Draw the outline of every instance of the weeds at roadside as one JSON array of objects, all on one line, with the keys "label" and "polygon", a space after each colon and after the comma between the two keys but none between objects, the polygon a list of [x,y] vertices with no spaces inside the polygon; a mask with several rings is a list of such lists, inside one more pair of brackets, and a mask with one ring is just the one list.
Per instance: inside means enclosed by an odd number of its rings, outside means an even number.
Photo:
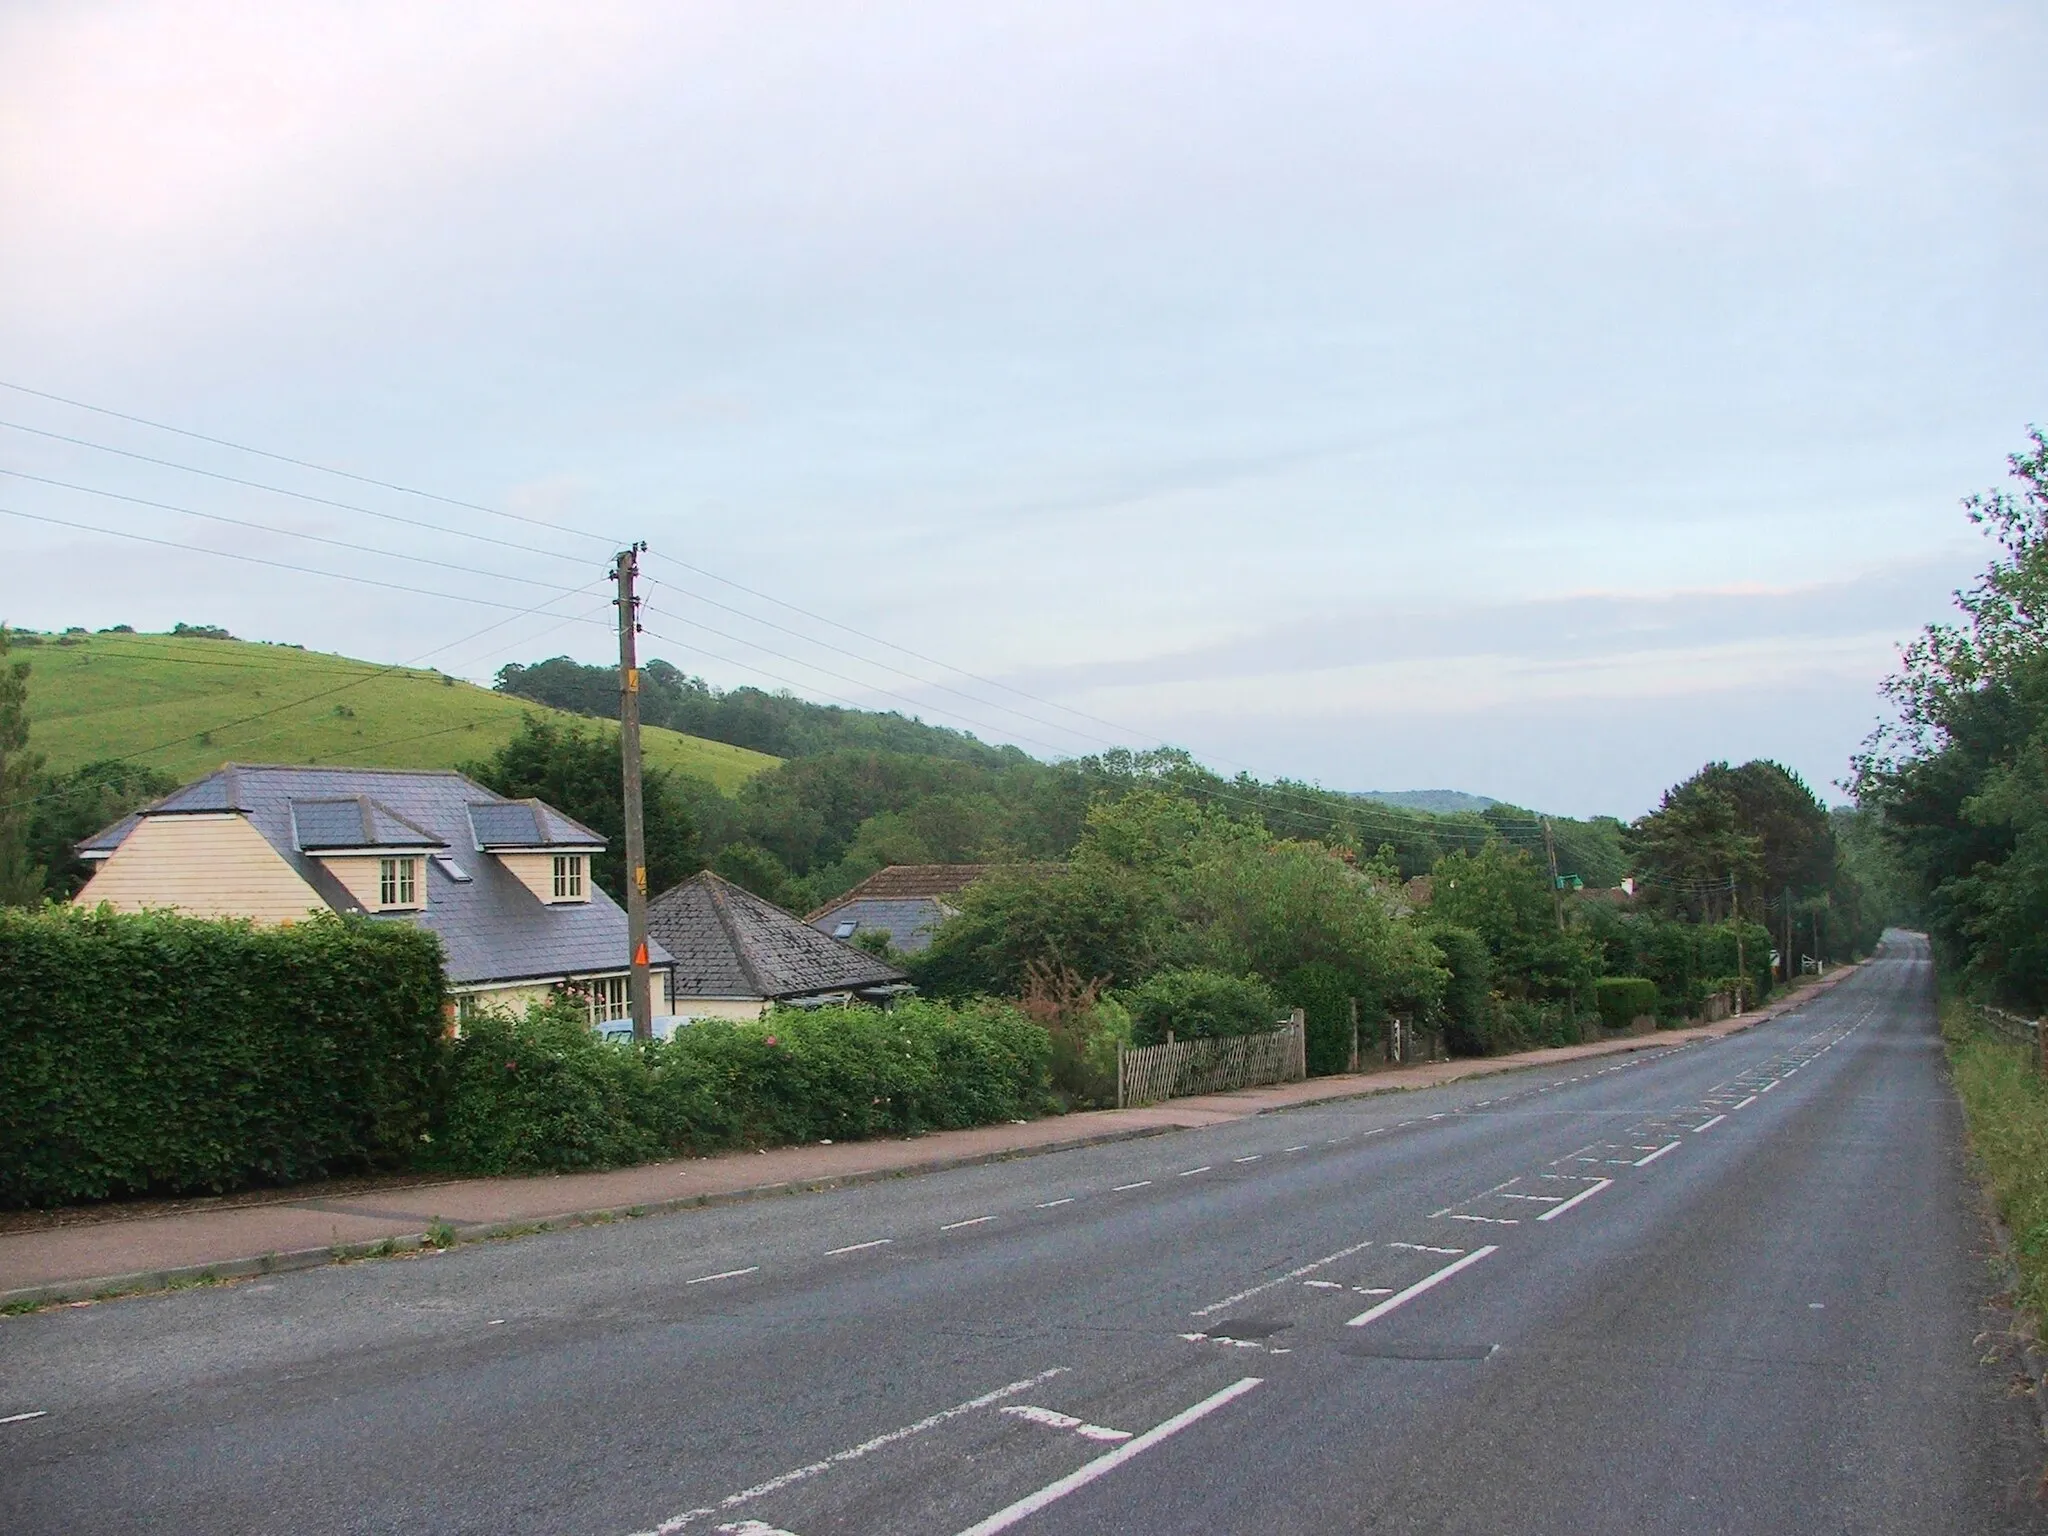
[{"label": "weeds at roadside", "polygon": [[2048,1306],[2048,1083],[2037,1072],[2031,1047],[1996,1036],[1977,1021],[1969,1004],[1953,997],[1942,1003],[1941,1020],[1953,1081],[1963,1107],[1970,1145],[1996,1212],[2010,1233],[2012,1257],[2017,1274],[2012,1301],[2037,1337]]}]

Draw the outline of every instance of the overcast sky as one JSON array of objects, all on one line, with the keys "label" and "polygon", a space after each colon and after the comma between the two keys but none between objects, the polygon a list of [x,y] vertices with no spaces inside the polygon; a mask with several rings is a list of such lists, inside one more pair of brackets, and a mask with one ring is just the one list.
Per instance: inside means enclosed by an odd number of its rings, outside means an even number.
[{"label": "overcast sky", "polygon": [[[445,497],[410,497],[0,388],[0,506],[59,522],[1,518],[0,618],[35,628],[185,622],[486,679],[506,660],[609,655],[608,541],[648,540],[650,653],[711,679],[909,710],[1050,756],[1171,740],[1216,766],[1352,788],[1455,787],[1566,813],[1635,815],[1707,759],[1775,755],[1827,794],[1875,717],[1877,678],[1989,552],[1956,509],[2048,413],[2047,12],[2037,4],[1126,4],[388,4],[13,4],[0,11],[0,380]],[[198,552],[202,547],[367,579],[345,582]]]}]

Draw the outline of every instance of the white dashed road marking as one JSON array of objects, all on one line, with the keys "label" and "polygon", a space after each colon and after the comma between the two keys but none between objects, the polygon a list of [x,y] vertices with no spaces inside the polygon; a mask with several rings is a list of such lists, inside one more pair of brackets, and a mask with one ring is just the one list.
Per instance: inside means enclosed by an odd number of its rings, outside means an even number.
[{"label": "white dashed road marking", "polygon": [[1499,1250],[1495,1245],[1486,1245],[1459,1258],[1346,1322],[1348,1327],[1362,1327],[1389,1313]]},{"label": "white dashed road marking", "polygon": [[855,1244],[827,1251],[826,1256],[835,1256],[872,1249],[878,1247],[891,1244],[894,1240],[885,1238]]},{"label": "white dashed road marking", "polygon": [[1584,1190],[1537,1217],[1540,1222],[1548,1222],[1568,1212],[1578,1205],[1610,1186],[1614,1181],[1610,1178],[1602,1178]]},{"label": "white dashed road marking", "polygon": [[734,1278],[758,1272],[759,1265],[745,1268],[711,1274],[689,1280],[684,1283],[691,1286],[730,1278]]}]

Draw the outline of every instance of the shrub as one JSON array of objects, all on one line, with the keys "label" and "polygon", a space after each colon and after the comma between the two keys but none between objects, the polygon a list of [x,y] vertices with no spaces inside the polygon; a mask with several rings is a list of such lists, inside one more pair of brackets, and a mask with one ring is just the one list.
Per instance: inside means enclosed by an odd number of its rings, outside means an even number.
[{"label": "shrub", "polygon": [[276,928],[158,913],[132,914],[52,908],[0,911],[0,1205],[41,1205],[122,1195],[213,1190],[404,1165],[418,1144],[442,1087],[442,981],[437,940],[412,926],[328,917]]},{"label": "shrub", "polygon": [[1661,996],[1656,982],[1647,977],[1599,977],[1594,983],[1594,1001],[1602,1023],[1609,1028],[1627,1028],[1637,1017],[1656,1014]]},{"label": "shrub", "polygon": [[1183,1039],[1241,1035],[1273,1028],[1279,1010],[1272,990],[1256,976],[1239,976],[1199,967],[1165,969],[1118,995],[1132,1018],[1134,1041],[1140,1045],[1162,1043],[1170,1030]]},{"label": "shrub", "polygon": [[1372,995],[1353,972],[1325,962],[1312,962],[1292,970],[1282,985],[1281,995],[1287,1005],[1303,1008],[1306,1023],[1305,1056],[1310,1076],[1345,1072],[1349,1067],[1353,1004],[1365,991],[1366,1005],[1359,1010],[1362,1053],[1378,1041],[1369,1009]]},{"label": "shrub", "polygon": [[1048,1034],[1008,1005],[978,1002],[956,1007],[913,999],[887,1011],[865,1006],[777,1011],[759,1023],[708,1021],[684,1027],[670,1040],[646,1045],[605,1041],[589,1029],[579,1008],[537,1005],[521,1018],[487,1014],[468,1027],[457,1048],[450,1103],[432,1155],[440,1165],[479,1173],[612,1166],[674,1153],[918,1133],[1035,1116],[1049,1107]]}]

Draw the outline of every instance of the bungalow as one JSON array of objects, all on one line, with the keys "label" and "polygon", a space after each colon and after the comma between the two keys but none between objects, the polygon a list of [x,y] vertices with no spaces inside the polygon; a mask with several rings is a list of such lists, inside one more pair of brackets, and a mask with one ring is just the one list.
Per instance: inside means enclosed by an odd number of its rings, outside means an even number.
[{"label": "bungalow", "polygon": [[902,954],[916,954],[928,948],[937,927],[956,910],[950,899],[994,867],[987,864],[904,865],[888,866],[804,918],[818,932],[846,941],[861,932],[886,932],[891,947]]},{"label": "bungalow", "polygon": [[[282,924],[325,910],[415,924],[440,938],[450,996],[459,1014],[483,1004],[514,1008],[562,989],[582,996],[595,1028],[630,1020],[626,915],[590,878],[589,860],[606,846],[604,837],[539,801],[505,799],[454,771],[229,765],[106,828],[77,849],[98,868],[73,903],[129,911],[171,907],[187,914]],[[670,1013],[671,957],[650,945],[657,1033]]]},{"label": "bungalow", "polygon": [[775,906],[707,870],[654,897],[649,904],[649,932],[674,959],[674,1012],[681,1018],[755,1019],[772,1003],[807,1006],[854,1001],[883,1002],[910,989],[907,974],[860,949],[820,933]]}]

